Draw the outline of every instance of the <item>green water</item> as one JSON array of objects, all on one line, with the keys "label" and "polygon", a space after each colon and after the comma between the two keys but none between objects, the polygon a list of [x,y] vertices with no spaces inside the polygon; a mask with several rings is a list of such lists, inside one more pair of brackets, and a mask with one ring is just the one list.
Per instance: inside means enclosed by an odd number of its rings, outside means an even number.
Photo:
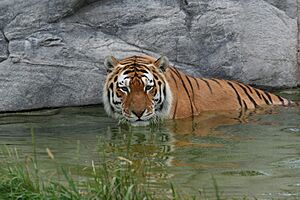
[{"label": "green water", "polygon": [[[300,112],[299,107],[279,107],[245,115],[242,120],[234,117],[240,113],[229,114],[211,113],[198,118],[173,121],[168,121],[156,127],[120,127],[115,120],[108,118],[100,105],[91,107],[65,108],[28,113],[8,114],[0,114],[0,143],[19,150],[23,155],[32,154],[33,149],[32,144],[31,130],[34,130],[39,163],[46,169],[53,167],[47,153],[46,148],[50,149],[60,164],[67,166],[90,166],[92,161],[98,163],[103,162],[99,157],[99,151],[104,152],[109,156],[123,155],[125,151],[130,154],[130,159],[136,162],[146,157],[151,161],[153,166],[149,176],[149,183],[153,189],[164,192],[164,187],[168,189],[171,182],[182,193],[188,195],[213,196],[215,190],[212,176],[216,180],[221,196],[225,198],[242,197],[265,199],[300,199]],[[291,92],[285,91],[280,94],[291,99],[300,100],[299,89]],[[130,148],[126,142],[130,140]]]}]

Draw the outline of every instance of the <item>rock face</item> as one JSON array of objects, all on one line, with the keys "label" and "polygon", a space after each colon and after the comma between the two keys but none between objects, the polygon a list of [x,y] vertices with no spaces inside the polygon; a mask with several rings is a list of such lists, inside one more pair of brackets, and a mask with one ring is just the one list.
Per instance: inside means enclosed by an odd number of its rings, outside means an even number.
[{"label": "rock face", "polygon": [[300,84],[297,59],[298,33],[297,20],[299,16],[297,9],[298,4],[297,0],[278,1],[274,0],[254,0],[250,1],[236,0],[155,0],[151,1],[135,0],[112,1],[106,0],[2,0],[0,4],[0,111],[13,111],[49,107],[83,105],[101,103],[102,87],[106,72],[102,64],[105,56],[110,55],[120,58],[136,54],[146,54],[158,57],[162,54],[167,56],[173,64],[190,74],[198,76],[214,77],[239,80],[239,81],[264,87],[292,87]]}]

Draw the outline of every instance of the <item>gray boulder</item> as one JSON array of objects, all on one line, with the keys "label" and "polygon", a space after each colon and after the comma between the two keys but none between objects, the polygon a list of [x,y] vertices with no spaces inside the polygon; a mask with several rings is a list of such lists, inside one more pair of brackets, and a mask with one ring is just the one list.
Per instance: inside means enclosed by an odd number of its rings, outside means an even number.
[{"label": "gray boulder", "polygon": [[284,1],[266,0],[239,1],[235,0],[168,0],[164,1],[158,0],[151,1],[135,0],[112,1],[82,0],[14,0],[1,0],[0,8],[0,111],[14,111],[50,107],[86,105],[102,103],[102,88],[106,73],[102,64],[105,56],[110,55],[120,58],[136,54],[145,54],[157,57],[162,54],[167,56],[174,65],[191,75],[232,79],[262,87],[278,88],[283,87],[294,87],[300,84],[300,79],[297,73],[297,39],[298,35],[296,2],[289,0]]}]

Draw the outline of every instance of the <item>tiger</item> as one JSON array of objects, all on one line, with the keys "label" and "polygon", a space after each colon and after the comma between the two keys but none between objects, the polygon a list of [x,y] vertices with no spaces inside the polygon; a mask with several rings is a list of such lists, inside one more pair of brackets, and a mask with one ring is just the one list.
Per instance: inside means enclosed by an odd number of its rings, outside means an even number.
[{"label": "tiger", "polygon": [[206,111],[230,111],[234,110],[242,112],[243,111],[267,105],[280,105],[287,106],[291,104],[291,101],[282,97],[233,80],[228,80],[212,78],[197,78],[186,74],[171,65],[167,57],[163,56],[157,59],[153,57],[144,55],[135,55],[119,60],[112,56],[105,57],[104,65],[107,70],[107,74],[103,90],[103,102],[105,110],[109,116],[137,126],[142,125],[147,125],[152,122],[156,122],[162,119],[178,119],[196,116]]}]

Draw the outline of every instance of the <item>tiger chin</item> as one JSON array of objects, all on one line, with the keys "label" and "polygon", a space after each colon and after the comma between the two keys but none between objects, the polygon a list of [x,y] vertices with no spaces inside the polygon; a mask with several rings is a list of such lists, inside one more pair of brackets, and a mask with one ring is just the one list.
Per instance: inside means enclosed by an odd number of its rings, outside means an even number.
[{"label": "tiger chin", "polygon": [[253,109],[267,105],[282,105],[286,106],[291,104],[290,101],[279,96],[252,87],[235,81],[216,79],[196,78],[185,74],[170,65],[167,57],[163,56],[158,59],[148,56],[133,56],[118,60],[111,55],[105,59],[104,64],[108,72],[103,91],[103,99],[104,107],[108,115],[117,119],[121,122],[128,122],[135,126],[144,126],[150,123],[155,123],[163,119],[174,119],[185,118],[198,115],[203,112],[208,111],[227,111],[238,110],[241,112],[248,109]]}]

